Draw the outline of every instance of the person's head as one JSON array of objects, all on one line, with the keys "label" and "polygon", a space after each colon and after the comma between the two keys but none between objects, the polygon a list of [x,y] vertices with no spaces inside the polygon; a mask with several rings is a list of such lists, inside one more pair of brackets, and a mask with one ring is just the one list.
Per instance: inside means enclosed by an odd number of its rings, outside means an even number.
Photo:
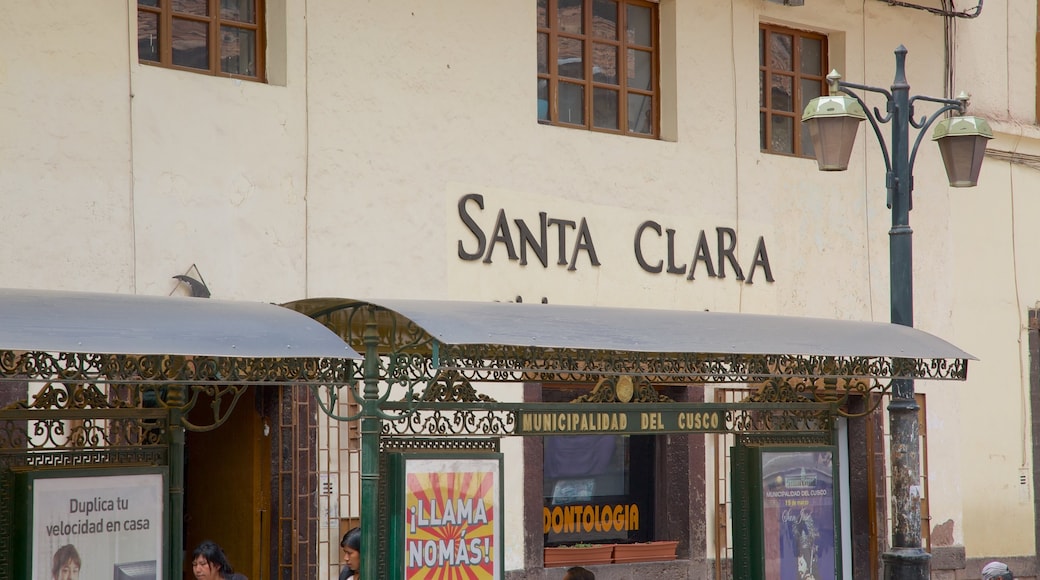
[{"label": "person's head", "polygon": [[70,543],[59,548],[55,553],[53,557],[52,568],[52,580],[78,580],[80,575],[81,559],[76,548]]},{"label": "person's head", "polygon": [[222,548],[212,541],[203,541],[193,552],[191,566],[195,578],[199,580],[221,580],[232,577],[233,570]]},{"label": "person's head", "polygon": [[568,569],[564,575],[563,580],[595,580],[595,576],[593,572],[581,566],[576,566]]},{"label": "person's head", "polygon": [[1013,576],[1009,568],[1004,562],[994,561],[983,567],[981,576],[983,580],[1013,580]]},{"label": "person's head", "polygon": [[354,572],[359,571],[360,564],[361,542],[361,531],[359,527],[354,527],[345,533],[341,540],[340,544],[343,557],[343,563]]}]

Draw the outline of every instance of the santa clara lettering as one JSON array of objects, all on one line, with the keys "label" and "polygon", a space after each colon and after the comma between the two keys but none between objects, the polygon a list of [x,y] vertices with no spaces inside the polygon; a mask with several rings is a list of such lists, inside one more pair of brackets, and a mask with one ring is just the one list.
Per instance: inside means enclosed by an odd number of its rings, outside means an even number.
[{"label": "santa clara lettering", "polygon": [[[532,251],[544,268],[548,268],[549,234],[550,227],[556,230],[557,246],[556,265],[567,266],[567,270],[576,270],[579,253],[584,251],[593,267],[600,265],[586,220],[582,217],[580,223],[568,219],[549,218],[547,212],[539,212],[539,224],[535,228],[537,236],[524,219],[513,219],[517,229],[517,239],[520,251],[518,257],[511,228],[504,209],[499,210],[494,226],[486,235],[468,212],[467,203],[474,202],[480,210],[484,209],[483,195],[478,194],[467,194],[461,198],[458,204],[459,216],[474,237],[476,244],[475,252],[467,251],[462,240],[458,241],[458,256],[464,260],[478,260],[482,258],[484,263],[492,263],[494,250],[501,244],[509,260],[519,260],[520,265],[527,265],[528,249]],[[576,230],[575,234],[568,239],[569,230]]]},{"label": "santa clara lettering", "polygon": [[[520,218],[510,219],[504,208],[498,209],[493,225],[484,230],[474,217],[485,211],[484,195],[470,192],[460,198],[457,205],[459,218],[469,234],[468,239],[458,239],[457,256],[464,261],[478,261],[489,264],[506,259],[527,267],[530,255],[546,269],[551,263],[570,271],[577,270],[580,264],[598,268],[602,265],[594,245],[592,226],[585,217],[551,217],[548,212],[540,211],[536,221]],[[645,220],[635,229],[633,248],[635,263],[647,273],[682,276],[689,282],[703,277],[725,279],[730,269],[735,280],[751,285],[759,268],[767,282],[774,282],[764,237],[760,236],[748,261],[741,263],[736,251],[737,231],[728,227],[715,227],[715,236],[709,236],[704,229],[684,232],[660,224],[652,220]]]},{"label": "santa clara lettering", "polygon": [[[694,280],[697,267],[701,262],[708,277],[726,278],[726,263],[733,269],[735,279],[751,285],[756,271],[760,266],[767,282],[774,281],[763,236],[759,238],[751,262],[751,268],[746,280],[741,266],[735,255],[736,235],[735,229],[724,227],[716,227],[716,260],[713,264],[711,248],[704,230],[700,230],[696,245],[686,255],[692,256],[680,265],[676,265],[676,229],[664,229],[666,240],[667,274],[685,276],[687,280]],[[645,236],[649,230],[659,238],[663,235],[661,225],[654,221],[649,220],[642,223],[636,230],[634,246],[636,260],[642,269],[651,273],[661,273],[664,269],[664,260],[662,259],[651,265],[645,257],[643,246]],[[660,256],[660,249],[658,245],[655,255]],[[715,263],[719,267],[716,273]]]}]

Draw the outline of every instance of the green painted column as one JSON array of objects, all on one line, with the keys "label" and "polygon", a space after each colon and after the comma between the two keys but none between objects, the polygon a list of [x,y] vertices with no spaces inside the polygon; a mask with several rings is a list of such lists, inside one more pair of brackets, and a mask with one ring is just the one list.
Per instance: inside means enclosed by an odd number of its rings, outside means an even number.
[{"label": "green painted column", "polygon": [[168,532],[169,536],[169,559],[167,568],[170,580],[182,578],[183,572],[184,481],[185,431],[182,422],[184,400],[184,387],[179,385],[169,385],[166,402],[170,410],[168,430],[169,442],[169,510],[167,516],[169,520]]},{"label": "green painted column", "polygon": [[380,360],[378,350],[378,332],[375,322],[366,323],[364,338],[365,349],[364,368],[364,387],[361,405],[361,525],[361,580],[373,580],[377,578],[378,562],[380,555],[377,550],[380,533],[378,508],[379,486],[379,438],[380,426],[378,392]]}]

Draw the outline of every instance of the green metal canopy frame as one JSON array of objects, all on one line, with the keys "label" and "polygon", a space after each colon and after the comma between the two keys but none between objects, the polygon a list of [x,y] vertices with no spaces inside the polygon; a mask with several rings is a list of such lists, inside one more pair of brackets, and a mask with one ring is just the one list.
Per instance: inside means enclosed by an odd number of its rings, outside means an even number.
[{"label": "green metal canopy frame", "polygon": [[[361,356],[325,327],[310,318],[273,304],[189,298],[34,290],[0,289],[0,570],[0,580],[12,580],[14,482],[13,470],[51,468],[117,468],[129,465],[169,466],[169,510],[167,578],[181,577],[185,430],[204,431],[217,428],[227,419],[247,387],[264,384],[345,385],[355,373],[351,361]],[[186,417],[200,400],[212,401],[207,422],[192,425]]]},{"label": "green metal canopy frame", "polygon": [[[386,539],[379,513],[379,437],[536,435],[555,433],[556,429],[535,429],[535,418],[552,423],[557,416],[606,413],[690,411],[702,420],[698,429],[682,429],[678,423],[656,432],[829,433],[849,396],[885,392],[894,379],[965,380],[970,354],[926,332],[895,324],[744,314],[485,302],[315,298],[284,305],[321,322],[366,356],[358,379],[364,387],[349,386],[361,410],[349,416],[338,415],[339,387],[313,387],[322,410],[335,420],[361,420],[362,534],[365,545],[382,547]],[[474,388],[473,383],[528,382],[594,383],[589,393],[569,403],[501,403]],[[743,383],[757,388],[741,403],[678,403],[661,394],[656,385]],[[362,578],[382,577],[386,563],[367,558],[362,565]],[[608,432],[612,427],[589,421],[583,425],[584,432]],[[404,393],[400,400],[390,401],[391,392]]]},{"label": "green metal canopy frame", "polygon": [[[616,403],[616,380],[626,376],[647,402],[655,401],[652,384],[740,383],[798,392],[798,397],[767,396],[763,401],[833,403],[845,400],[849,395],[884,391],[892,379],[965,380],[968,360],[974,357],[949,343],[923,331],[896,324],[763,315],[487,302],[396,300],[369,301],[321,297],[285,304],[323,323],[357,350],[366,352],[366,366],[357,381],[373,380],[404,388],[402,401],[389,401],[390,389],[376,389],[378,407],[409,415],[435,402],[442,411],[446,405],[465,404],[469,409],[497,408],[492,397],[474,392],[472,383],[540,381],[598,384],[585,403]],[[324,410],[336,419],[353,419],[334,414],[338,391],[317,392]],[[461,424],[459,432],[430,431],[442,434],[469,434]],[[354,387],[357,401],[365,399]],[[502,436],[509,431],[491,431]]]}]

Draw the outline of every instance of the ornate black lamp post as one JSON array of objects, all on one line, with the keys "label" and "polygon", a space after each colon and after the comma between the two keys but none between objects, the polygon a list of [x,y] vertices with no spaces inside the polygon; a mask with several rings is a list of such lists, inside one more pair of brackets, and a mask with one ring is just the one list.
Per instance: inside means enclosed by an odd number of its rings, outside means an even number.
[{"label": "ornate black lamp post", "polygon": [[[910,95],[905,73],[906,48],[901,45],[895,50],[896,71],[891,90],[844,82],[835,70],[827,76],[831,95],[814,98],[805,109],[802,121],[808,124],[819,169],[825,171],[839,171],[847,168],[859,123],[865,119],[870,120],[886,162],[887,205],[892,211],[892,226],[890,230],[890,270],[891,322],[913,327],[912,230],[909,225],[914,160],[925,130],[943,114],[952,111],[958,114],[937,123],[933,137],[939,144],[951,187],[976,186],[987,141],[993,135],[986,121],[977,117],[963,116],[969,97],[962,92],[956,100]],[[930,573],[929,554],[922,549],[918,422],[913,379],[895,379],[892,386],[892,397],[888,408],[890,415],[891,494],[892,538],[890,549],[883,555],[885,580],[928,580]],[[849,89],[856,89],[884,95],[887,107],[884,115],[877,108],[870,112],[861,98]],[[942,105],[930,117],[915,119],[913,107],[918,100]],[[878,124],[890,122],[892,126],[890,154]],[[909,130],[912,125],[918,132],[911,148]]]}]

